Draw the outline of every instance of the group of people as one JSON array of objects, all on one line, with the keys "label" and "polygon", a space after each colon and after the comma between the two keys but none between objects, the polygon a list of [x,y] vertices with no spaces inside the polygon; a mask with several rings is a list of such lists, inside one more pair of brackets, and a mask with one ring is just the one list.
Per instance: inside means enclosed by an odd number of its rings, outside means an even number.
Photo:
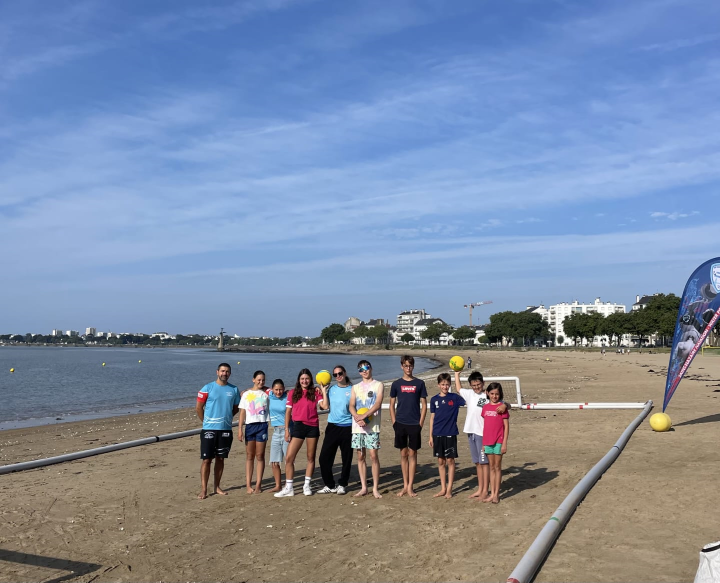
[{"label": "group of people", "polygon": [[[367,454],[370,458],[373,497],[380,498],[380,431],[384,390],[383,383],[374,379],[370,362],[363,359],[356,365],[361,381],[352,385],[344,365],[334,366],[330,383],[314,385],[311,371],[305,368],[299,372],[295,386],[287,390],[282,379],[276,379],[267,388],[265,372],[257,370],[253,376],[253,386],[241,392],[238,387],[228,383],[232,368],[225,362],[218,366],[216,380],[204,386],[198,393],[196,411],[202,423],[201,440],[201,499],[207,498],[210,475],[214,459],[214,494],[226,495],[219,485],[233,440],[232,418],[239,413],[238,439],[246,445],[246,489],[249,494],[261,494],[267,443],[270,442],[270,462],[275,483],[273,490],[275,497],[294,497],[295,461],[304,443],[307,459],[302,494],[346,494],[355,451],[361,488],[354,496],[365,496],[370,492],[367,479]],[[456,393],[452,393],[452,376],[442,372],[437,378],[439,393],[430,399],[430,435],[428,443],[437,459],[441,486],[435,497],[452,498],[457,448],[459,407],[467,406],[467,413],[464,427],[478,480],[478,489],[469,498],[486,502],[499,503],[502,455],[506,453],[509,436],[509,407],[503,400],[502,385],[490,382],[486,390],[481,372],[475,371],[468,376],[469,388],[462,388],[459,371],[453,375]],[[414,357],[405,354],[401,359],[402,377],[391,383],[389,409],[394,435],[394,447],[399,450],[403,485],[397,496],[417,497],[414,486],[418,452],[422,444],[422,431],[428,408],[426,383],[413,375]],[[319,459],[323,487],[315,493],[311,486],[320,434],[318,409],[329,412]],[[332,467],[339,449],[341,460],[340,476],[336,482]],[[281,481],[284,462],[285,484]]]}]

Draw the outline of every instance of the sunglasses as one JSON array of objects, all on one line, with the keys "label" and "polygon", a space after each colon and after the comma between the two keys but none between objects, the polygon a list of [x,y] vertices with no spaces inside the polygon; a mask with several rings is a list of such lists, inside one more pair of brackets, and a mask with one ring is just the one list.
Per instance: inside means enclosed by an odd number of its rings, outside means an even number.
[{"label": "sunglasses", "polygon": [[335,377],[340,377],[344,376],[344,374],[341,370],[340,372],[334,372],[333,375]]},{"label": "sunglasses", "polygon": [[365,372],[369,371],[371,367],[367,365],[363,365],[360,367],[358,367],[358,372]]}]

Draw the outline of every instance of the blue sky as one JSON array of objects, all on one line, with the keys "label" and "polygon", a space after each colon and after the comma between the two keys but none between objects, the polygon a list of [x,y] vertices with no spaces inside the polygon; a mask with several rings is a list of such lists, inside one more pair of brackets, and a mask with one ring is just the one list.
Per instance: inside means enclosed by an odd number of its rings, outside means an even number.
[{"label": "blue sky", "polygon": [[580,299],[633,303],[636,293],[680,292],[693,268],[718,253],[716,214],[720,176],[720,4],[711,0],[585,1],[556,0],[339,2],[302,0],[65,2],[21,0],[0,3],[0,208],[1,332],[47,332],[54,327],[124,331],[215,332],[221,327],[242,335],[317,335],[323,326],[349,317],[394,319],[399,310],[421,307],[457,326],[467,322],[466,302],[494,300],[475,312],[483,323],[495,311]]}]

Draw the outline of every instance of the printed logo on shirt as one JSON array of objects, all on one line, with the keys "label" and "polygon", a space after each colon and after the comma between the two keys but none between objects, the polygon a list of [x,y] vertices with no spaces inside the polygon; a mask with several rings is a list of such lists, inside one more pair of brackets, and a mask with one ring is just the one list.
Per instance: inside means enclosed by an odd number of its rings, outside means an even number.
[{"label": "printed logo on shirt", "polygon": [[452,407],[454,405],[454,401],[450,400],[449,402],[448,400],[448,405]]},{"label": "printed logo on shirt", "polygon": [[417,388],[413,385],[408,386],[404,385],[402,386],[401,387],[401,392],[404,393],[415,393]]}]

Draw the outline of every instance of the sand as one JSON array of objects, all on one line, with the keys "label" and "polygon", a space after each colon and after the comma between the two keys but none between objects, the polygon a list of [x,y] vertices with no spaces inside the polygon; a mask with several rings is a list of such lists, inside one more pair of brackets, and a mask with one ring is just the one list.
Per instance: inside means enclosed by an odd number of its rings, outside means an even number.
[{"label": "sand", "polygon": [[[381,461],[381,500],[333,495],[276,499],[269,492],[251,496],[244,492],[244,446],[235,441],[222,482],[230,494],[199,501],[199,438],[191,437],[0,477],[0,581],[486,581],[504,581],[547,520],[576,483],[610,448],[639,411],[513,411],[500,505],[473,503],[466,498],[477,487],[466,441],[461,438],[455,497],[449,500],[432,498],[440,485],[425,430],[419,458],[416,499],[396,498],[402,479],[387,412],[383,415]],[[620,457],[581,504],[538,575],[537,581],[692,581],[697,568],[699,548],[720,538],[716,478],[720,462],[717,423],[720,419],[720,356],[698,356],[669,407],[675,430],[663,434],[653,433],[646,422],[639,428]],[[472,352],[474,363],[488,376],[520,376],[525,402],[662,401],[668,355],[530,351]],[[198,427],[193,409],[0,432],[0,463],[7,464],[146,436]],[[358,490],[356,470],[352,471],[349,495]],[[304,448],[298,458],[297,475],[304,471]],[[268,469],[264,486],[273,487]],[[315,490],[322,485],[316,469]]]}]

